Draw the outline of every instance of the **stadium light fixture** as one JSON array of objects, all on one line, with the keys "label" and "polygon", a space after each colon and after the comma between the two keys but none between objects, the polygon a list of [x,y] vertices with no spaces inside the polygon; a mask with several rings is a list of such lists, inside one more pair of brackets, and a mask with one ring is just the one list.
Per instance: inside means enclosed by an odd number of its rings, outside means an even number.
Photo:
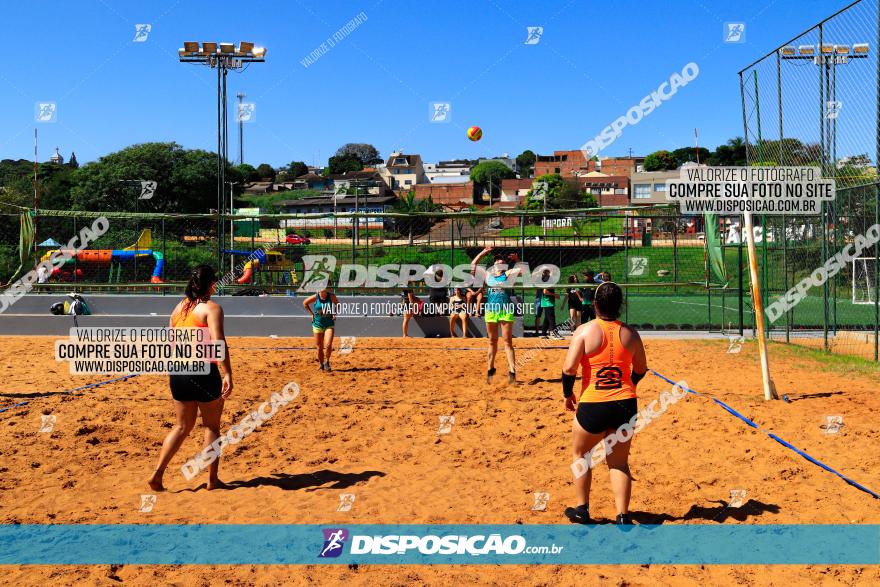
[{"label": "stadium light fixture", "polygon": [[220,44],[220,49],[221,53],[226,54],[231,54],[235,52],[235,48],[233,43],[224,42]]},{"label": "stadium light fixture", "polygon": [[869,47],[868,43],[862,43],[858,44],[853,44],[853,55],[867,55],[868,53]]},{"label": "stadium light fixture", "polygon": [[851,48],[847,45],[835,45],[835,53],[840,55],[844,55],[849,54]]},{"label": "stadium light fixture", "polygon": [[820,52],[823,54],[833,54],[835,49],[835,46],[831,44],[822,44],[820,47]]},{"label": "stadium light fixture", "polygon": [[799,45],[798,50],[800,55],[811,56],[815,54],[815,47],[812,45]]},{"label": "stadium light fixture", "polygon": [[261,59],[265,58],[266,52],[266,48],[264,47],[254,47],[252,53],[255,58],[259,58]]},{"label": "stadium light fixture", "polygon": [[254,43],[250,42],[240,42],[238,49],[235,53],[245,55],[253,53]]},{"label": "stadium light fixture", "polygon": [[794,46],[785,46],[781,48],[781,54],[784,56],[793,56],[796,54],[796,50]]}]

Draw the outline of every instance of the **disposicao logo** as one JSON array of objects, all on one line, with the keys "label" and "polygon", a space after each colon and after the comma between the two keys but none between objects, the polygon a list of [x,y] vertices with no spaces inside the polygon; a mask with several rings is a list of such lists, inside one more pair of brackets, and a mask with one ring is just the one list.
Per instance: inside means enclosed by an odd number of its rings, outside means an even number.
[{"label": "disposicao logo", "polygon": [[324,537],[324,541],[322,549],[318,556],[321,558],[335,558],[342,554],[344,545],[349,536],[348,530],[341,528],[322,529]]}]

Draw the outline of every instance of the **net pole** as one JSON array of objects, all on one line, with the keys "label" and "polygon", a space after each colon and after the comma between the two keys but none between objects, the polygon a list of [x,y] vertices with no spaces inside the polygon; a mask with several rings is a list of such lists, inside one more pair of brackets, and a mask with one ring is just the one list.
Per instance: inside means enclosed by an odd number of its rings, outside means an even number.
[{"label": "net pole", "polygon": [[[765,335],[764,313],[757,264],[752,217],[750,212],[746,212],[743,216],[744,227],[740,240],[746,239],[750,279],[750,289],[752,297],[755,320],[756,336],[761,364],[762,380],[765,400],[778,399],[774,386],[770,378],[769,365]],[[747,164],[750,163],[748,144],[748,127],[746,115],[744,87],[744,78],[740,71],[740,83],[744,130],[745,135]],[[742,286],[742,269],[740,269],[740,283]],[[740,287],[740,296],[742,296],[742,287]],[[742,244],[740,244],[740,255],[742,250]],[[739,306],[742,308],[742,297]]]},{"label": "net pole", "polygon": [[756,335],[761,364],[762,380],[765,400],[778,399],[773,383],[770,377],[769,364],[765,334],[765,328],[763,302],[761,296],[761,290],[757,265],[757,258],[754,240],[753,225],[751,213],[746,212],[744,216],[747,236],[747,243],[752,300],[755,312]]}]

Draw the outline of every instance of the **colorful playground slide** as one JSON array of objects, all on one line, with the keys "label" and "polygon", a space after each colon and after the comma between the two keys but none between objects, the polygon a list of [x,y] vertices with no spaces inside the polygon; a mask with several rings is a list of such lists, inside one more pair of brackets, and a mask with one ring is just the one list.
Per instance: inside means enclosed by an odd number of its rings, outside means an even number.
[{"label": "colorful playground slide", "polygon": [[[151,229],[144,229],[141,233],[136,244],[124,249],[101,249],[85,250],[78,253],[74,253],[64,265],[71,265],[75,263],[93,264],[103,267],[108,267],[114,262],[129,261],[136,258],[153,257],[155,265],[150,279],[151,283],[163,283],[162,276],[164,265],[164,257],[162,252],[152,249]],[[63,275],[65,269],[59,268],[52,271],[52,277],[57,278]],[[42,256],[41,261],[46,261],[57,250],[50,250]]]},{"label": "colorful playground slide", "polygon": [[261,264],[266,265],[268,262],[266,251],[262,249],[258,249],[252,252],[236,250],[224,250],[224,253],[243,256],[249,259],[242,268],[242,275],[235,282],[239,284],[251,284],[254,272]]}]

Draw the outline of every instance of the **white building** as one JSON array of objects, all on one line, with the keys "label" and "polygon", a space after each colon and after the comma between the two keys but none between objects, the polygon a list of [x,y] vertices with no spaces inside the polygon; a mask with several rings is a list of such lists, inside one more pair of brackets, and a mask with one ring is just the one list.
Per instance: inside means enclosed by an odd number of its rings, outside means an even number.
[{"label": "white building", "polygon": [[428,163],[424,164],[425,174],[429,183],[438,184],[448,184],[467,183],[470,179],[471,166],[469,161],[441,161],[438,163]]}]

